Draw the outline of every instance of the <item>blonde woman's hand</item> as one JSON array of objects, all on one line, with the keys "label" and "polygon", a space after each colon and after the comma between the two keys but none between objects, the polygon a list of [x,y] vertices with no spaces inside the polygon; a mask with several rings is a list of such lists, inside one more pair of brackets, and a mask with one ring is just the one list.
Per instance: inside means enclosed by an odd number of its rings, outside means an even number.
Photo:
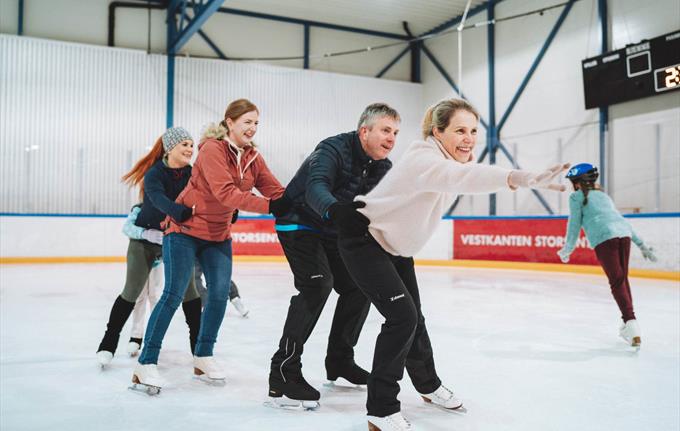
[{"label": "blonde woman's hand", "polygon": [[508,185],[514,190],[520,187],[535,189],[544,189],[562,192],[566,190],[566,185],[556,183],[555,180],[558,176],[566,172],[570,165],[569,163],[556,165],[540,173],[536,173],[522,170],[512,170],[508,176]]}]

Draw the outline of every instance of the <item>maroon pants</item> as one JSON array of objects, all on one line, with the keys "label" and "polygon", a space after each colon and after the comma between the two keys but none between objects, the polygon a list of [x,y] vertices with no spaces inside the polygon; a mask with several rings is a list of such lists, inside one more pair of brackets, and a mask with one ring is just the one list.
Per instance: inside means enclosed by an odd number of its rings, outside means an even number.
[{"label": "maroon pants", "polygon": [[595,251],[597,257],[608,278],[612,294],[621,312],[623,321],[625,322],[635,318],[629,281],[628,280],[628,267],[631,243],[631,239],[627,237],[621,238],[612,238],[596,246]]}]

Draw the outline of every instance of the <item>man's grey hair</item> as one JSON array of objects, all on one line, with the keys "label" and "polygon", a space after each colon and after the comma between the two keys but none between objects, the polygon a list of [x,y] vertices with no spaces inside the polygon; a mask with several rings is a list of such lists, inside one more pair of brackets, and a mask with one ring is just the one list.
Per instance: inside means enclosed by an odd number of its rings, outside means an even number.
[{"label": "man's grey hair", "polygon": [[364,126],[370,128],[371,128],[378,119],[384,117],[389,117],[400,123],[401,120],[400,115],[395,109],[384,103],[373,103],[365,108],[364,112],[361,115],[358,124],[357,130]]}]

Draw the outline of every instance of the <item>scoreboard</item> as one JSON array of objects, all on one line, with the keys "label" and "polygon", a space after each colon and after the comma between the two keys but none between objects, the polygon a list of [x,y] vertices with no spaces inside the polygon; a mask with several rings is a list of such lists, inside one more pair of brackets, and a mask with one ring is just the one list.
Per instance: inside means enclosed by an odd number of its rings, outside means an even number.
[{"label": "scoreboard", "polygon": [[582,68],[586,109],[596,108],[664,93],[680,89],[680,30],[635,44],[629,45],[624,48],[595,57],[588,58],[582,61]]}]

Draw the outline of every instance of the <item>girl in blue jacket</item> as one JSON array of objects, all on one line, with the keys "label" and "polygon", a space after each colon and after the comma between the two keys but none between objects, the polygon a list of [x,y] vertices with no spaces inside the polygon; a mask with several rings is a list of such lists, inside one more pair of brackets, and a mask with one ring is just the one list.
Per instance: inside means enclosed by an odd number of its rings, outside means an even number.
[{"label": "girl in blue jacket", "polygon": [[644,258],[653,262],[657,260],[652,248],[646,246],[633,230],[631,226],[618,211],[610,197],[602,191],[596,182],[599,175],[596,167],[585,162],[572,167],[566,177],[571,180],[575,191],[569,196],[570,212],[565,243],[564,247],[557,252],[562,262],[567,263],[570,255],[574,250],[582,226],[590,244],[594,249],[598,260],[608,278],[612,294],[621,312],[623,322],[620,327],[619,334],[626,342],[635,347],[639,347],[641,343],[641,336],[634,312],[628,276],[628,268],[631,240],[640,248]]}]

